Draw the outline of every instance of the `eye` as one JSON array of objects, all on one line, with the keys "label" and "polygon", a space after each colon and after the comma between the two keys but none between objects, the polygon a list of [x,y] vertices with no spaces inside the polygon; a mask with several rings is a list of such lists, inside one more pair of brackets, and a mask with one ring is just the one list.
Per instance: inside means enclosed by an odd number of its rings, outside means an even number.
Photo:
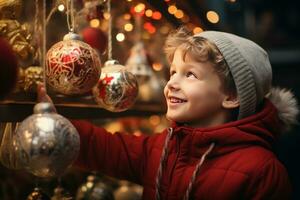
[{"label": "eye", "polygon": [[186,76],[189,77],[193,78],[197,78],[197,76],[192,72],[187,72]]},{"label": "eye", "polygon": [[176,72],[177,71],[171,70],[170,73],[170,77],[174,75]]}]

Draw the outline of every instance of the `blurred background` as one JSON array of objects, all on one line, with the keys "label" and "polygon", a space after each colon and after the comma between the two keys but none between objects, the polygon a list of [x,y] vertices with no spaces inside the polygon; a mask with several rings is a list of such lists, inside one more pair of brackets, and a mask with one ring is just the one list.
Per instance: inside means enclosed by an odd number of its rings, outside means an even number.
[{"label": "blurred background", "polygon": [[[299,100],[300,93],[300,6],[297,0],[282,1],[276,0],[160,0],[155,1],[135,0],[111,0],[111,13],[108,13],[107,0],[74,0],[73,29],[81,36],[84,41],[95,48],[103,64],[108,58],[109,24],[108,18],[112,17],[111,29],[112,57],[131,69],[133,73],[138,74],[138,80],[139,85],[138,98],[132,109],[122,113],[113,113],[103,110],[99,111],[91,93],[87,93],[74,97],[62,95],[49,88],[49,93],[63,115],[70,118],[83,118],[105,127],[112,132],[119,131],[125,131],[129,134],[152,134],[160,131],[169,125],[164,116],[165,107],[162,93],[164,84],[168,78],[168,63],[163,52],[163,47],[165,39],[170,32],[183,25],[196,34],[205,30],[216,30],[230,32],[251,39],[260,45],[268,52],[273,69],[273,85],[290,89]],[[3,63],[0,63],[0,91],[4,91],[5,97],[0,97],[0,139],[9,132],[13,132],[15,123],[19,122],[32,113],[32,108],[36,98],[36,83],[43,82],[42,63],[42,45],[47,50],[62,39],[69,31],[71,20],[67,17],[69,8],[68,0],[47,0],[46,8],[38,0],[12,0],[12,5],[5,5],[8,1],[0,0],[0,38],[6,39],[12,47],[18,64],[8,62],[11,66],[19,70],[18,78],[15,70],[8,75]],[[115,199],[140,199],[142,188],[134,184],[109,178],[102,175],[90,172],[85,172],[72,168],[62,177],[60,185],[69,191],[70,195],[79,199],[92,199],[93,192],[100,190],[113,193]],[[25,172],[12,170],[0,165],[0,199],[7,200],[26,199],[36,185],[43,189],[46,195],[55,197],[54,189],[60,183],[56,180],[40,180]],[[300,199],[300,164],[298,152],[300,151],[300,126],[296,126],[292,131],[281,136],[275,146],[276,153],[287,169],[293,186],[293,199]],[[46,42],[41,41],[46,32]],[[42,20],[44,8],[46,19]],[[7,80],[17,80],[13,84]],[[100,184],[108,185],[109,189]],[[7,57],[2,54],[2,59]],[[45,32],[43,26],[47,27]]]}]

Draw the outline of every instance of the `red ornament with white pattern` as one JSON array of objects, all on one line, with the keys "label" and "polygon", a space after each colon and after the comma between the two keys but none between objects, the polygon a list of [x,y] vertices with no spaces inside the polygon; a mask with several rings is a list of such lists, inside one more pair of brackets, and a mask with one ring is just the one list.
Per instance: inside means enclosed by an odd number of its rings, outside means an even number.
[{"label": "red ornament with white pattern", "polygon": [[137,97],[138,91],[138,84],[136,79],[134,75],[130,72],[126,70],[125,66],[121,65],[115,60],[108,60],[102,69],[102,72],[99,80],[97,84],[93,90],[94,97],[96,102],[103,108],[113,112],[119,112],[124,111],[130,108],[134,104]]},{"label": "red ornament with white pattern", "polygon": [[97,82],[100,74],[101,74],[101,62],[99,57],[96,51],[89,45],[77,39],[78,38],[73,36],[76,35],[72,33],[65,36],[63,41],[58,42],[51,47],[47,53],[46,64],[46,72],[47,83],[56,91],[60,93],[68,95],[83,94],[90,91]]}]

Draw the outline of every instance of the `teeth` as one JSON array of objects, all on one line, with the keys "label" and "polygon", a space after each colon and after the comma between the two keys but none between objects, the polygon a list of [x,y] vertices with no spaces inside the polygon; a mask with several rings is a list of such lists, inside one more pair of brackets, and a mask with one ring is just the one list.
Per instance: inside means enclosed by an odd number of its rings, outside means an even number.
[{"label": "teeth", "polygon": [[170,102],[173,103],[182,103],[186,101],[184,100],[183,100],[175,98],[170,98]]}]

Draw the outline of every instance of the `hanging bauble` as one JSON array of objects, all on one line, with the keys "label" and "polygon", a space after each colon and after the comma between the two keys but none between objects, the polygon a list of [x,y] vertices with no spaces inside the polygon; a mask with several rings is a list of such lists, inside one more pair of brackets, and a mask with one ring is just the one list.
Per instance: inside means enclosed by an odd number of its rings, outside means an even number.
[{"label": "hanging bauble", "polygon": [[18,68],[17,59],[7,41],[1,38],[0,39],[0,89],[0,99],[4,98],[5,96],[13,90],[17,81],[18,73]]},{"label": "hanging bauble", "polygon": [[55,44],[51,47],[47,53],[46,64],[46,73],[47,83],[56,91],[67,95],[82,94],[90,91],[93,86],[97,83],[99,76],[101,72],[100,66],[101,64],[100,59],[96,51],[89,45],[79,40],[68,39],[59,42]]},{"label": "hanging bauble", "polygon": [[107,37],[103,31],[98,28],[89,27],[85,27],[87,28],[83,29],[81,33],[83,38],[83,41],[87,43],[92,47],[96,49],[102,54],[105,50],[107,46]]},{"label": "hanging bauble", "polygon": [[51,103],[38,103],[34,108],[34,114],[26,118],[19,126],[14,137],[15,146],[17,153],[17,157],[26,170],[39,177],[48,177],[61,176],[65,170],[69,167],[76,158],[79,151],[80,142],[78,133],[74,126],[64,117],[55,113],[55,109]]},{"label": "hanging bauble", "polygon": [[163,92],[166,81],[163,79],[159,79],[155,73],[153,72],[150,73],[152,74],[149,80],[139,85],[139,88],[138,101],[147,102],[153,102],[160,103],[164,102],[164,97]]},{"label": "hanging bauble", "polygon": [[42,67],[38,66],[30,66],[24,70],[24,80],[23,87],[24,91],[29,92],[36,92],[36,89],[38,84],[43,82],[43,71]]},{"label": "hanging bauble", "polygon": [[126,63],[126,68],[136,76],[139,83],[140,84],[144,82],[150,78],[151,74],[151,67],[149,64],[145,48],[144,49],[144,45],[142,42],[138,42],[132,47],[130,55]]},{"label": "hanging bauble", "polygon": [[73,200],[73,198],[69,193],[65,191],[65,189],[59,186],[54,189],[54,193],[52,197],[51,196],[51,200]]},{"label": "hanging bauble", "polygon": [[138,92],[138,84],[136,79],[134,75],[128,71],[126,69],[123,65],[121,65],[115,60],[108,60],[102,69],[102,72],[99,80],[97,84],[93,90],[94,97],[97,103],[102,107],[110,111],[115,112],[119,112],[124,111],[130,108],[135,102]]},{"label": "hanging bauble", "polygon": [[32,193],[28,195],[27,200],[50,200],[49,196],[40,189],[39,188],[35,188],[33,192]]},{"label": "hanging bauble", "polygon": [[76,200],[114,200],[113,193],[111,187],[104,183],[99,180],[96,176],[92,175],[91,175],[87,177],[87,182],[83,184],[79,187],[77,191]]}]

